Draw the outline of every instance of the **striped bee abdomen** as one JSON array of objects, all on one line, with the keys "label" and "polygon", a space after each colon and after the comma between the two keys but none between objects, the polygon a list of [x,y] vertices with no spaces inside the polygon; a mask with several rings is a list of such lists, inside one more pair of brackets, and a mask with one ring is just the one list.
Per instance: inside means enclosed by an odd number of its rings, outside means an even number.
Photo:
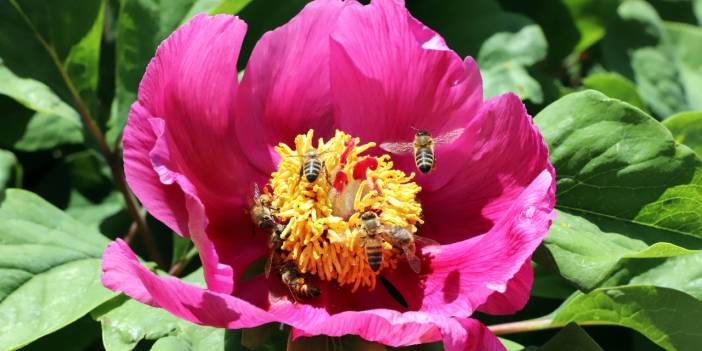
[{"label": "striped bee abdomen", "polygon": [[370,267],[374,272],[378,271],[381,265],[383,256],[382,255],[382,243],[380,242],[374,243],[376,242],[367,242],[365,249],[368,263]]},{"label": "striped bee abdomen", "polygon": [[322,162],[318,159],[309,159],[304,162],[302,172],[309,183],[314,182],[320,174],[322,167]]},{"label": "striped bee abdomen", "polygon": [[418,169],[423,173],[428,173],[433,168],[434,162],[434,155],[433,151],[429,148],[423,148],[417,150],[415,154],[415,162]]}]

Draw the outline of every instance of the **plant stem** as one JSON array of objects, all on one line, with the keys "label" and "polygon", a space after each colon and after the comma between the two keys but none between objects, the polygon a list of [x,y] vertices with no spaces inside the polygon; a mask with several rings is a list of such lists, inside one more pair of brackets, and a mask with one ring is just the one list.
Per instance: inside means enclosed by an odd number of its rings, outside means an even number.
[{"label": "plant stem", "polygon": [[111,151],[102,132],[95,122],[87,106],[81,97],[72,80],[66,71],[55,49],[51,44],[47,42],[37,29],[15,0],[11,0],[12,4],[26,23],[34,33],[36,37],[47,52],[67,87],[80,116],[97,143],[99,149],[109,166],[117,187],[122,194],[128,209],[134,221],[137,225],[143,241],[151,259],[160,267],[165,267],[155,242],[145,221],[144,217],[141,216],[140,211],[136,202],[128,188],[126,182],[117,154]]},{"label": "plant stem", "polygon": [[[513,322],[488,326],[489,329],[496,335],[505,335],[529,332],[543,330],[564,328],[569,323],[553,323],[553,319],[535,319],[532,320]],[[600,321],[582,321],[576,323],[581,326],[606,325],[610,325],[611,323]]]}]

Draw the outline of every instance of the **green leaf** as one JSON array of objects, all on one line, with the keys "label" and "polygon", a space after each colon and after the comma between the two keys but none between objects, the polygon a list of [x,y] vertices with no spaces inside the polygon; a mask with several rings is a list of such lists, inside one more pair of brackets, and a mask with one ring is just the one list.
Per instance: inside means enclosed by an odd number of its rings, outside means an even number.
[{"label": "green leaf", "polygon": [[251,0],[177,0],[165,2],[154,0],[125,0],[120,3],[119,15],[116,25],[116,29],[118,40],[116,46],[116,77],[115,98],[113,102],[106,137],[111,145],[118,139],[126,122],[130,106],[136,100],[138,87],[147,65],[155,53],[157,46],[180,25],[188,21],[191,17],[200,12],[235,14],[246,6]]},{"label": "green leaf", "polygon": [[702,178],[702,163],[689,148],[676,144],[669,132],[658,122],[637,108],[593,91],[569,94],[546,108],[534,118],[549,146],[552,162],[557,172],[557,208],[560,212],[543,244],[547,252],[535,258],[541,264],[555,266],[561,275],[582,289],[589,290],[599,285],[610,276],[624,260],[644,260],[688,254],[694,249],[702,248]]},{"label": "green leaf", "polygon": [[578,351],[604,351],[584,330],[574,323],[570,323],[546,343],[539,348],[538,351],[559,351],[563,350]]},{"label": "green leaf", "polygon": [[22,168],[17,159],[13,153],[9,151],[0,149],[0,191],[4,191],[5,189],[14,185],[16,186],[21,184],[22,179]]},{"label": "green leaf", "polygon": [[[638,0],[630,0],[622,2],[617,11],[618,17],[607,30],[607,34],[603,40],[602,50],[605,67],[609,70],[615,71],[636,82],[639,92],[647,107],[658,117],[664,118],[674,113],[691,109],[687,89],[696,89],[688,86],[685,80],[679,79],[683,73],[680,66],[675,48],[669,37],[665,26],[653,7],[644,1]],[[696,44],[689,41],[695,38],[686,35],[679,40],[692,45]]]},{"label": "green leaf", "polygon": [[522,100],[530,100],[538,104],[543,101],[543,93],[538,82],[528,74],[526,68],[544,59],[547,51],[547,44],[543,33],[538,25],[528,25],[516,33],[497,33],[486,40],[481,47],[477,59],[483,74],[483,82],[486,98],[497,96],[510,91],[516,92]]},{"label": "green leaf", "polygon": [[13,0],[0,3],[0,55],[9,69],[20,77],[33,79],[45,83],[65,101],[70,101],[70,93],[61,71],[68,75],[81,97],[90,104],[95,102],[99,67],[100,48],[103,25],[103,2],[99,0],[68,0],[59,2],[48,0],[30,0],[20,1]]},{"label": "green leaf", "polygon": [[65,103],[46,85],[33,79],[21,78],[16,75],[5,66],[3,61],[0,57],[0,79],[3,83],[0,87],[0,93],[14,100],[33,113],[7,103],[8,107],[4,108],[6,115],[5,125],[9,127],[1,133],[3,145],[24,151],[33,151],[52,148],[61,144],[81,143],[83,139],[81,122],[77,112]]},{"label": "green leaf", "polygon": [[11,350],[19,348],[43,336],[53,332],[77,320],[96,307],[115,295],[100,284],[100,258],[108,240],[97,232],[78,222],[35,195],[21,190],[7,190],[0,201],[0,349]]},{"label": "green leaf", "polygon": [[[36,188],[36,192],[57,206],[63,209],[74,218],[93,228],[97,229],[107,220],[126,208],[122,195],[115,189],[108,166],[100,155],[95,150],[86,150],[67,155],[54,169],[45,174]],[[114,233],[104,232],[108,234]]]},{"label": "green leaf", "polygon": [[644,109],[643,103],[634,84],[624,77],[616,73],[596,73],[590,75],[583,80],[583,86],[587,88],[599,91],[611,98],[615,98],[628,103],[639,108]]},{"label": "green leaf", "polygon": [[684,293],[672,289],[649,286],[624,286],[626,287],[600,288],[586,294],[580,294],[567,302],[557,312],[552,324],[559,325],[572,322],[592,324],[606,324],[624,326],[635,330],[665,349],[671,351],[697,350],[702,341],[702,333],[699,329],[699,321],[702,317],[702,302]]},{"label": "green leaf", "polygon": [[663,123],[672,133],[677,143],[684,144],[696,152],[698,156],[702,158],[702,112],[682,112],[684,113],[677,114],[665,120]]},{"label": "green leaf", "polygon": [[702,59],[699,54],[702,52],[702,28],[695,26],[681,23],[665,22],[665,29],[670,40],[678,69],[679,74],[679,78],[685,90],[686,98],[690,109],[698,110],[702,110]]},{"label": "green leaf", "polygon": [[500,337],[499,340],[506,349],[508,351],[519,351],[524,349],[524,346],[520,344],[510,340],[503,338]]},{"label": "green leaf", "polygon": [[[127,299],[121,301],[117,301],[110,306],[104,306],[93,312],[93,317],[101,323],[103,345],[107,351],[122,351],[133,350],[143,340],[155,341],[152,350],[244,350],[235,345],[239,345],[240,331],[233,331],[196,325],[176,317],[162,309],[142,304],[135,300]],[[201,269],[182,279],[188,282],[203,285],[204,281]],[[232,339],[236,339],[236,343],[231,343]]]}]

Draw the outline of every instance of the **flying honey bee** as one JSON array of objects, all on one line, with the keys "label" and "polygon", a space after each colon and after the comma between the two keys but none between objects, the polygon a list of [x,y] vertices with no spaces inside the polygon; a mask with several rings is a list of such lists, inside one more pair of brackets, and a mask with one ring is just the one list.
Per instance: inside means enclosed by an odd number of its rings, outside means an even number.
[{"label": "flying honey bee", "polygon": [[436,163],[434,150],[435,146],[443,144],[449,144],[456,140],[463,132],[465,128],[459,128],[447,132],[433,139],[431,135],[427,130],[417,130],[413,142],[395,142],[383,143],[379,146],[385,150],[394,154],[404,154],[413,151],[416,166],[419,171],[426,174],[436,167]]},{"label": "flying honey bee", "polygon": [[253,183],[253,204],[250,211],[252,222],[261,229],[268,229],[274,227],[276,223],[273,214],[274,209],[270,206],[272,201],[270,194],[261,194],[257,184]]},{"label": "flying honey bee", "polygon": [[285,225],[280,223],[275,223],[272,231],[270,236],[268,245],[271,252],[269,257],[264,268],[264,274],[267,279],[270,275],[271,268],[277,260],[279,251],[283,243],[283,238],[282,240],[281,235],[285,228]]},{"label": "flying honey bee", "polygon": [[395,226],[383,231],[383,237],[386,241],[394,246],[399,248],[403,251],[403,255],[406,259],[411,269],[416,273],[420,273],[421,269],[421,260],[415,255],[416,247],[415,242],[420,242],[426,246],[439,246],[440,244],[432,239],[426,238],[413,234],[409,228],[400,226]]},{"label": "flying honey bee", "polygon": [[382,233],[383,228],[381,224],[378,216],[375,212],[367,211],[361,215],[362,224],[361,227],[361,233],[362,245],[365,251],[366,258],[369,265],[374,272],[378,271],[382,263],[383,255],[382,251],[383,245]]},{"label": "flying honey bee", "polygon": [[319,288],[312,286],[309,282],[309,275],[300,273],[293,262],[285,262],[280,268],[281,279],[291,292],[293,298],[310,299],[319,296],[320,292]]}]

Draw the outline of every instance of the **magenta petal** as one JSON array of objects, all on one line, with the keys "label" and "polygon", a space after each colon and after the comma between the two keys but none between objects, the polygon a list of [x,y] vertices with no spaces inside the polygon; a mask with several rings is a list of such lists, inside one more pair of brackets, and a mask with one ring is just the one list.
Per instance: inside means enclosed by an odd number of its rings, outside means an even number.
[{"label": "magenta petal", "polygon": [[377,342],[394,347],[405,346],[438,341],[442,340],[446,351],[468,351],[505,350],[500,342],[486,327],[476,320],[468,319],[459,319],[448,317],[432,315],[420,312],[409,312],[401,313],[394,311],[379,309],[378,310],[350,311],[336,314],[319,324],[308,326],[303,329],[293,328],[293,337],[320,335],[339,336],[350,334],[359,336],[367,340]]},{"label": "magenta petal", "polygon": [[[288,23],[264,35],[255,46],[247,65],[241,85],[237,108],[240,114],[246,118],[237,119],[237,128],[242,146],[248,151],[247,145],[255,145],[265,142],[270,146],[281,142],[291,145],[296,135],[305,133],[310,129],[315,129],[315,136],[329,138],[334,132],[329,79],[329,35],[342,10],[355,1],[318,0],[310,3]],[[258,165],[264,170],[276,156],[272,154],[257,153],[253,156]]]},{"label": "magenta petal", "polygon": [[135,193],[148,212],[180,235],[189,238],[187,212],[184,202],[184,194],[178,187],[164,184],[160,181],[158,173],[154,169],[149,154],[154,146],[157,138],[149,121],[153,117],[137,102],[132,105],[124,131],[123,144],[124,171],[131,190]]},{"label": "magenta petal", "polygon": [[[489,100],[482,108],[478,116],[471,121],[463,135],[450,147],[437,150],[436,155],[440,170],[452,175],[449,179],[441,179],[442,174],[438,172],[428,177],[427,181],[445,183],[434,190],[423,191],[420,195],[426,220],[425,235],[444,243],[452,243],[490,230],[494,223],[504,217],[504,213],[529,184],[545,170],[554,175],[554,171],[549,161],[548,150],[538,129],[533,123],[523,104],[516,95],[510,93]],[[551,187],[555,187],[555,177]]]},{"label": "magenta petal", "polygon": [[[265,177],[249,165],[246,155],[239,148],[234,127],[234,106],[237,94],[237,74],[236,63],[246,27],[244,22],[235,17],[223,15],[211,17],[199,15],[179,28],[161,44],[149,65],[139,88],[138,103],[153,117],[164,121],[163,141],[168,152],[169,168],[187,178],[193,185],[197,195],[205,207],[211,225],[231,228],[229,220],[244,198],[249,195],[250,182]],[[141,181],[129,176],[130,159],[125,158],[125,166],[130,184]],[[138,187],[134,187],[137,196],[147,203],[152,194],[139,192]],[[143,140],[130,141],[140,136],[133,136],[125,133],[125,153],[128,144]],[[144,123],[143,118],[130,121],[132,125]]]},{"label": "magenta petal", "polygon": [[468,317],[495,292],[505,293],[510,280],[514,278],[546,235],[554,214],[553,209],[555,201],[553,181],[550,171],[544,170],[514,201],[488,233],[460,242],[442,246],[440,251],[430,260],[429,272],[422,286],[413,287],[406,284],[397,286],[405,296],[418,295],[423,296],[419,310],[434,313],[440,313],[460,317]]},{"label": "magenta petal", "polygon": [[167,310],[180,318],[199,324],[219,327],[234,328],[248,328],[271,322],[275,320],[271,314],[245,301],[233,296],[214,292],[192,285],[184,283],[176,278],[168,277],[159,277],[141,265],[132,251],[123,241],[119,239],[109,245],[104,253],[102,266],[103,274],[102,279],[103,285],[112,290],[122,292],[139,301],[155,307],[159,307]]},{"label": "magenta petal", "polygon": [[522,267],[508,283],[504,293],[497,291],[493,292],[485,303],[478,308],[479,311],[494,315],[506,315],[515,313],[521,310],[525,306],[529,299],[534,277],[534,272],[531,263],[531,259],[527,259],[522,266]]},{"label": "magenta petal", "polygon": [[441,37],[420,23],[410,15],[401,2],[390,0],[376,0],[367,6],[353,6],[343,12],[332,35],[331,50],[331,80],[337,126],[350,134],[361,137],[362,142],[411,141],[414,133],[411,126],[428,130],[436,134],[464,126],[477,112],[482,101],[482,90],[479,73],[474,62],[470,58],[465,62],[454,52],[447,49]]}]

